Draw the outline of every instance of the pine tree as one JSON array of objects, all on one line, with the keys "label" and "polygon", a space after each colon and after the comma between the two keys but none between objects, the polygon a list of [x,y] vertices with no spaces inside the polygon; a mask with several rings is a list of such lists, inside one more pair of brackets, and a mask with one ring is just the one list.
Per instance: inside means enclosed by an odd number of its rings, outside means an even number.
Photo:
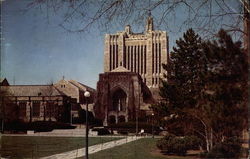
[{"label": "pine tree", "polygon": [[213,42],[207,41],[202,41],[200,37],[190,28],[184,35],[183,37],[176,41],[177,47],[174,47],[169,64],[163,65],[165,70],[168,72],[165,76],[168,81],[162,81],[162,86],[160,89],[160,94],[165,100],[165,106],[168,107],[168,114],[178,114],[183,120],[192,118],[197,120],[188,120],[188,122],[192,122],[194,128],[196,127],[195,131],[203,136],[206,144],[207,151],[211,150],[214,144],[222,142],[226,138],[234,136],[239,136],[244,127],[246,127],[247,115],[246,107],[247,97],[247,60],[246,56],[241,48],[241,42],[234,42],[226,32],[222,30],[218,33],[218,40]]}]

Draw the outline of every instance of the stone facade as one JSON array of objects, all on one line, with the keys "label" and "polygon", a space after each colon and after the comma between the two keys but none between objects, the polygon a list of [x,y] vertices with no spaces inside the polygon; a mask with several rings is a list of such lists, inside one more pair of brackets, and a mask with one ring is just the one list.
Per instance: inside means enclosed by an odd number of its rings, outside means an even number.
[{"label": "stone facade", "polygon": [[110,72],[106,72],[99,75],[99,80],[97,84],[97,93],[98,91],[96,103],[94,108],[95,116],[98,118],[103,120],[104,125],[106,125],[121,122],[134,121],[137,117],[141,118],[141,117],[146,115],[146,111],[148,111],[150,106],[154,101],[152,97],[151,93],[147,86],[143,82],[141,76],[137,73],[131,72],[123,67],[121,66]]},{"label": "stone facade", "polygon": [[151,14],[147,19],[144,33],[133,33],[130,26],[126,26],[124,31],[118,32],[115,34],[108,34],[105,36],[104,65],[104,73],[100,74],[98,83],[97,84],[97,99],[94,108],[95,116],[98,118],[103,120],[104,125],[107,125],[120,122],[134,121],[138,118],[147,119],[147,115],[151,114],[150,105],[160,100],[159,92],[160,80],[163,76],[163,69],[162,64],[166,64],[169,58],[168,39],[167,33],[164,31],[154,30],[153,20]]},{"label": "stone facade", "polygon": [[[93,109],[93,104],[95,100],[96,94],[96,90],[92,88],[74,80],[67,80],[63,79],[54,84],[55,88],[66,95],[72,98],[74,98],[76,99],[78,104],[80,104],[81,108],[84,109],[85,109],[86,105],[86,100],[84,96],[85,91],[89,91],[90,93],[90,97],[88,98],[89,110],[90,111],[94,110]],[[77,115],[77,112],[73,112],[73,115]]]},{"label": "stone facade", "polygon": [[47,120],[67,122],[70,123],[79,117],[79,109],[85,109],[86,101],[84,94],[85,91],[89,91],[91,95],[88,99],[89,106],[91,112],[93,109],[93,105],[96,94],[95,90],[79,82],[72,80],[67,80],[63,79],[52,85],[7,85],[8,82],[5,78],[2,83],[1,89],[7,90],[8,95],[4,97],[2,102],[6,104],[5,114],[9,114],[10,120],[17,119],[25,121],[23,122],[43,121]]},{"label": "stone facade", "polygon": [[115,69],[120,66],[122,66],[132,72],[135,72],[140,74],[143,81],[148,87],[153,88],[158,88],[160,83],[160,78],[163,77],[163,72],[162,63],[167,63],[169,57],[168,38],[167,33],[164,31],[154,30],[153,20],[151,16],[149,16],[146,23],[146,27],[144,33],[133,33],[130,26],[126,26],[124,31],[118,32],[115,34],[107,34],[105,37],[104,63],[104,72],[109,72]]},{"label": "stone facade", "polygon": [[48,120],[55,121],[70,122],[70,111],[77,108],[77,104],[76,99],[67,96],[61,92],[56,89],[53,85],[12,85],[8,86],[3,86],[0,88],[8,91],[8,96],[6,96],[2,99],[5,107],[4,108],[6,119],[14,120],[15,119],[21,120],[25,122],[42,121]]}]

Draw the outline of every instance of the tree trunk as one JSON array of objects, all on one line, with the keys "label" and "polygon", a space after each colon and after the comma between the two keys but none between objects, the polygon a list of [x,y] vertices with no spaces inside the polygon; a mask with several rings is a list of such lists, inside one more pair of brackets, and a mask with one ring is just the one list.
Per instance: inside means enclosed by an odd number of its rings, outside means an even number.
[{"label": "tree trunk", "polygon": [[213,131],[211,127],[210,126],[209,135],[209,149],[210,151],[213,147]]},{"label": "tree trunk", "polygon": [[209,133],[207,129],[207,126],[205,126],[205,131],[206,145],[206,149],[208,153],[210,150],[210,146],[209,137]]}]

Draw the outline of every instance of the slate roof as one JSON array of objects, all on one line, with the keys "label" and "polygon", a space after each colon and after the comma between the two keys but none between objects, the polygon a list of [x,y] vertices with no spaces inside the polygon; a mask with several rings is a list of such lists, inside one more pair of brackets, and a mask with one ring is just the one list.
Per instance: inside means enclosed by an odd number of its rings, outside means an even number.
[{"label": "slate roof", "polygon": [[55,96],[66,95],[63,93],[58,91],[54,86],[46,85],[13,85],[11,86],[2,86],[8,88],[8,90],[12,96]]},{"label": "slate roof", "polygon": [[69,80],[69,82],[77,87],[83,91],[87,91],[86,90],[93,92],[96,92],[96,90],[92,88],[81,83],[74,80]]}]

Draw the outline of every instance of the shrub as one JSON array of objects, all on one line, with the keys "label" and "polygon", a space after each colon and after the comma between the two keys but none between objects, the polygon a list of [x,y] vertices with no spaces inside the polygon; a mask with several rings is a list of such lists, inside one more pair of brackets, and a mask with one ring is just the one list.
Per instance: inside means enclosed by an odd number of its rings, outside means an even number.
[{"label": "shrub", "polygon": [[120,130],[122,131],[118,131],[118,133],[124,135],[128,135],[128,131]]},{"label": "shrub", "polygon": [[219,143],[213,147],[213,149],[209,152],[207,153],[206,158],[235,158],[239,158],[241,153],[241,144],[239,139],[234,137],[230,138],[229,137],[226,141]]},{"label": "shrub", "polygon": [[104,128],[95,128],[91,130],[93,131],[97,131],[97,134],[100,135],[107,135],[111,134],[108,129]]},{"label": "shrub", "polygon": [[6,122],[4,125],[4,130],[7,131],[18,131],[23,132],[27,131],[28,127],[28,124],[18,120],[14,120],[16,121]]},{"label": "shrub", "polygon": [[182,156],[186,154],[187,150],[196,148],[198,147],[200,143],[200,139],[199,138],[194,136],[178,137],[174,135],[170,134],[169,134],[164,137],[165,138],[160,139],[157,143],[157,147],[163,151],[164,152],[169,153],[173,153],[178,155],[182,155]]},{"label": "shrub", "polygon": [[195,150],[199,149],[200,144],[201,146],[202,140],[196,136],[187,136],[183,138],[186,140],[188,147],[188,149]]},{"label": "shrub", "polygon": [[177,136],[173,135],[174,134],[167,134],[167,135],[162,138],[163,139],[158,140],[156,146],[160,149],[162,150],[166,148],[169,143],[169,141],[170,141]]},{"label": "shrub", "polygon": [[29,129],[33,130],[37,132],[45,132],[52,131],[54,129],[73,129],[76,127],[74,126],[69,125],[71,124],[57,122],[47,121],[37,121],[35,122],[31,122],[33,123],[29,124]]},{"label": "shrub", "polygon": [[28,130],[34,130],[36,132],[45,132],[52,131],[54,129],[73,129],[76,127],[74,126],[69,125],[71,124],[57,122],[49,121],[36,121],[31,123],[27,123],[20,121],[13,121],[5,124],[4,130],[10,131],[14,131],[24,132]]},{"label": "shrub", "polygon": [[[136,122],[135,122],[129,121],[131,122],[126,122],[114,124],[112,124],[106,128],[112,128],[110,129],[121,131],[127,131],[131,133],[134,133],[136,130]],[[147,133],[152,133],[152,125],[151,123],[139,122],[138,123],[138,128],[140,132],[140,129],[144,129],[144,132]],[[159,134],[160,130],[159,127],[155,126],[154,127],[154,134]]]}]

